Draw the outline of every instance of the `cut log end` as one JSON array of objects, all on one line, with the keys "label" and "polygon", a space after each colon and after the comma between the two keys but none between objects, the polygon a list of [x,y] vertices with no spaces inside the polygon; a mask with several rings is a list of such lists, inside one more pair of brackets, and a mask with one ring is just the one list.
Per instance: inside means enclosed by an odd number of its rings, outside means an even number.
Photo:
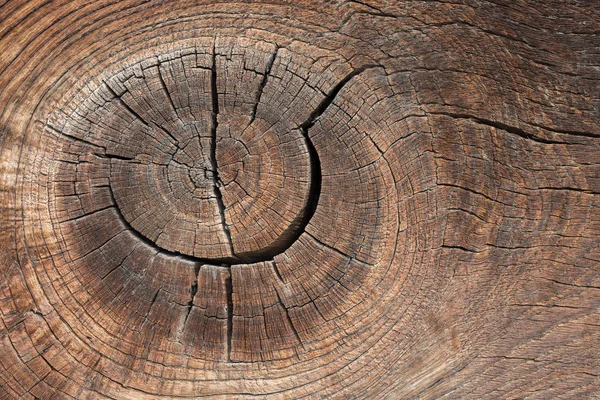
[{"label": "cut log end", "polygon": [[186,1],[134,3],[14,1],[0,7],[0,159],[0,398],[366,398],[584,398],[598,396],[600,365],[593,350],[599,344],[600,260],[599,101],[593,94],[600,78],[591,52],[599,27],[589,4],[502,4],[468,7],[442,2],[295,2],[192,4]]}]

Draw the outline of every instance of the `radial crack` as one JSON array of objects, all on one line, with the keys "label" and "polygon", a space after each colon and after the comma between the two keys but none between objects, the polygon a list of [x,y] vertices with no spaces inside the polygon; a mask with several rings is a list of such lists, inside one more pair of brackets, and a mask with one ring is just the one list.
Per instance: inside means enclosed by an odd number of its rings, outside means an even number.
[{"label": "radial crack", "polygon": [[273,260],[271,263],[274,271],[277,277],[281,282],[285,284],[285,283],[281,274],[279,270],[275,261]]},{"label": "radial crack", "polygon": [[152,123],[155,126],[164,132],[164,133],[170,137],[175,144],[177,148],[180,148],[179,144],[179,140],[170,132],[167,129],[160,125]]},{"label": "radial crack", "polygon": [[299,343],[302,343],[302,341],[297,330],[294,325],[289,314],[289,310],[288,309],[284,304],[280,297],[279,293],[275,290],[275,291],[278,301],[281,305],[284,310],[286,317],[288,323],[291,329]]},{"label": "radial crack", "polygon": [[124,161],[135,161],[135,158],[123,156],[115,154],[111,154],[107,152],[104,154],[93,153],[96,157],[106,159],[116,159]]},{"label": "radial crack", "polygon": [[153,305],[157,299],[159,293],[161,289],[160,287],[156,292],[151,301],[151,305]]},{"label": "radial crack", "polygon": [[211,74],[211,83],[212,111],[211,138],[210,159],[211,163],[214,192],[218,206],[223,230],[226,236],[232,257],[236,258],[230,231],[226,221],[225,209],[220,188],[216,150],[218,119],[219,110],[218,103],[217,81],[216,64],[216,45],[214,43],[213,48]]},{"label": "radial crack", "polygon": [[47,128],[55,133],[63,136],[74,141],[90,146],[95,147],[101,149],[106,152],[106,147],[93,143],[85,139],[74,136],[66,133],[57,128],[56,128],[49,124],[45,122],[38,120],[35,121],[43,125],[43,127]]},{"label": "radial crack", "polygon": [[258,106],[262,97],[263,92],[265,87],[273,65],[276,58],[279,50],[279,46],[277,46],[271,56],[267,63],[266,69],[257,94],[255,103],[251,114],[251,118],[248,124],[249,126],[255,119]]},{"label": "radial crack", "polygon": [[203,265],[199,263],[196,263],[194,267],[195,279],[192,284],[190,288],[190,299],[187,305],[187,312],[186,317],[185,317],[183,326],[186,326],[185,325],[190,314],[193,306],[193,302],[196,295],[198,291],[198,279],[201,265]]},{"label": "radial crack", "polygon": [[161,290],[161,288],[159,288],[155,293],[152,299],[151,300],[150,305],[147,311],[144,316],[145,321],[146,320],[151,312],[153,307],[157,300],[159,294]]},{"label": "radial crack", "polygon": [[120,104],[123,108],[124,108],[136,119],[143,123],[144,125],[149,126],[149,125],[145,120],[144,118],[131,108],[128,104],[123,101],[122,96],[117,94],[110,85],[106,82],[105,83],[104,81],[105,85],[114,97]]},{"label": "radial crack", "polygon": [[166,95],[168,99],[173,110],[179,119],[179,115],[176,107],[173,100],[170,92],[167,87],[166,83],[163,77],[161,70],[161,65],[162,65],[159,61],[158,67],[157,65],[158,75],[162,88]]},{"label": "radial crack", "polygon": [[229,267],[229,273],[226,279],[226,285],[227,307],[227,358],[228,362],[231,362],[232,338],[233,328],[233,298],[232,275],[232,271]]}]

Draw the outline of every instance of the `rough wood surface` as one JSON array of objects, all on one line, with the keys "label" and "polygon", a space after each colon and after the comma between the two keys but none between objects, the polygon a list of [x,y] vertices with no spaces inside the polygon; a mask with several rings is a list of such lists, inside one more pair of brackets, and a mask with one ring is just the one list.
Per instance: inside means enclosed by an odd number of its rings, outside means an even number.
[{"label": "rough wood surface", "polygon": [[596,1],[385,1],[270,1],[265,2],[8,0],[0,3],[0,399],[315,398],[365,399],[444,398],[589,398],[600,397],[600,10]]}]

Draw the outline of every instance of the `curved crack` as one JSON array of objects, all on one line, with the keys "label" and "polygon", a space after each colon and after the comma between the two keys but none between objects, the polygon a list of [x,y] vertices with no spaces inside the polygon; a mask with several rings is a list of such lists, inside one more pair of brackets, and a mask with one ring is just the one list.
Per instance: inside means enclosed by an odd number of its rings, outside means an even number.
[{"label": "curved crack", "polygon": [[[118,220],[124,225],[125,229],[131,233],[137,240],[154,249],[157,253],[165,256],[178,258],[184,261],[194,263],[198,263],[210,265],[217,267],[228,268],[230,264],[242,264],[243,262],[237,259],[232,259],[228,257],[211,259],[212,258],[204,258],[192,256],[175,251],[166,250],[160,247],[155,243],[139,232],[132,226],[124,216],[121,211],[115,197],[111,186],[107,185],[109,196],[113,204]],[[228,264],[222,264],[224,263],[230,263]]]},{"label": "curved crack", "polygon": [[[218,206],[221,223],[230,251],[231,256],[218,258],[202,258],[163,249],[132,227],[121,212],[111,187],[108,185],[111,198],[116,210],[118,217],[128,230],[139,240],[157,250],[158,253],[176,257],[189,262],[215,265],[228,268],[232,265],[273,261],[275,256],[284,252],[304,233],[318,206],[322,182],[322,174],[319,154],[309,135],[309,131],[335,100],[342,89],[356,76],[369,69],[382,67],[372,64],[363,66],[352,71],[341,80],[327,93],[319,104],[297,128],[304,140],[309,155],[310,169],[310,182],[306,205],[291,223],[289,227],[270,245],[257,251],[236,255],[230,230],[226,220],[226,209],[222,195],[216,153],[219,107],[217,85],[216,45],[213,46],[211,73],[211,93],[212,101],[210,154],[211,172],[214,194]],[[274,51],[267,67],[269,71],[278,51]],[[115,96],[129,109],[116,93],[109,87]],[[269,72],[265,71],[265,78]]]},{"label": "curved crack", "polygon": [[348,82],[353,78],[366,70],[376,68],[383,68],[379,65],[375,64],[368,64],[356,69],[352,71],[341,80],[326,94],[324,98],[303,123],[297,127],[304,139],[309,154],[310,168],[310,184],[306,207],[290,224],[290,226],[270,245],[251,255],[243,255],[243,258],[251,262],[268,261],[272,261],[275,256],[284,252],[304,233],[317,208],[320,196],[322,181],[322,172],[319,154],[310,137],[308,132],[315,124],[318,119],[329,107],[337,97],[339,93]]}]

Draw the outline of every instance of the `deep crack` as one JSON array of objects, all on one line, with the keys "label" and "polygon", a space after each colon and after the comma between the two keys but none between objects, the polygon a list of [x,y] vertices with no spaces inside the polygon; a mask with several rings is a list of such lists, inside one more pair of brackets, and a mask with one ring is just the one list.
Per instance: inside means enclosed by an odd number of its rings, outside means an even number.
[{"label": "deep crack", "polygon": [[268,80],[268,78],[271,72],[272,67],[279,51],[279,47],[277,46],[274,51],[269,60],[266,67],[265,72],[258,91],[253,109],[251,114],[251,118],[248,124],[249,125],[254,121],[256,117],[256,113],[262,97],[263,92]]},{"label": "deep crack", "polygon": [[307,120],[300,125],[299,128],[304,131],[308,131],[314,125],[316,121],[327,109],[332,103],[343,88],[351,79],[368,69],[379,68],[384,68],[376,64],[368,64],[370,65],[365,65],[354,70],[347,75],[332,88],[325,96],[321,102],[309,116]]},{"label": "deep crack", "polygon": [[[383,67],[377,65],[369,64],[353,70],[328,91],[318,105],[297,128],[303,139],[309,159],[310,180],[307,186],[308,191],[304,206],[299,209],[287,228],[282,231],[270,244],[258,250],[235,251],[232,235],[226,217],[226,208],[221,190],[223,186],[219,174],[217,155],[217,134],[219,126],[219,103],[216,41],[212,50],[212,61],[210,71],[210,87],[212,108],[211,115],[210,138],[210,167],[206,169],[206,178],[212,181],[213,192],[218,210],[220,222],[229,250],[229,255],[222,257],[202,258],[183,254],[177,251],[164,250],[131,226],[122,213],[111,189],[110,193],[120,219],[129,230],[142,242],[157,249],[159,253],[175,256],[190,262],[208,264],[246,264],[264,261],[273,261],[275,255],[283,253],[292,246],[305,231],[318,206],[322,183],[322,174],[320,158],[316,148],[309,135],[309,131],[335,100],[342,89],[356,76],[368,69]],[[258,92],[255,107],[251,117],[255,117],[256,110],[280,48],[276,47],[269,60]],[[150,126],[142,117],[129,107],[113,89],[105,83],[108,89],[126,110],[143,123]],[[166,83],[162,77],[159,66],[159,77],[164,90],[168,91]],[[174,138],[171,134],[159,125],[158,129],[163,129],[168,136]],[[118,158],[124,161],[129,161],[123,157],[109,157]]]},{"label": "deep crack", "polygon": [[233,269],[229,268],[229,273],[225,283],[226,283],[227,309],[227,360],[231,363],[232,338],[233,328],[233,298],[232,275],[232,270]]},{"label": "deep crack", "polygon": [[162,74],[161,69],[161,64],[160,61],[157,67],[158,75],[162,88],[166,95],[168,99],[173,110],[179,119],[179,115],[176,107],[172,98],[171,94],[168,89],[165,81]]},{"label": "deep crack", "polygon": [[291,238],[290,242],[284,251],[304,233],[317,208],[320,196],[322,181],[322,170],[319,155],[308,133],[309,129],[313,127],[317,120],[329,107],[333,102],[339,93],[351,79],[368,69],[379,67],[378,65],[366,65],[353,71],[336,84],[325,97],[318,106],[299,127],[300,132],[304,138],[309,154],[311,174],[311,182],[309,191],[308,202],[301,220],[302,221],[295,235]]},{"label": "deep crack", "polygon": [[213,45],[212,63],[211,72],[211,85],[212,107],[212,111],[211,115],[212,119],[211,128],[211,142],[210,155],[214,192],[218,206],[222,227],[228,242],[228,244],[232,257],[236,258],[230,231],[226,221],[225,209],[220,188],[216,150],[218,119],[219,110],[218,101],[217,83],[216,62],[216,45]]},{"label": "deep crack", "polygon": [[195,277],[195,279],[192,284],[190,288],[190,299],[187,305],[187,313],[184,322],[184,327],[190,314],[193,306],[194,299],[198,291],[198,278],[200,270],[200,268],[202,264],[198,263],[196,263],[194,267]]},{"label": "deep crack", "polygon": [[148,122],[140,115],[134,110],[122,99],[122,95],[117,94],[116,91],[107,83],[105,82],[104,81],[105,85],[114,97],[119,103],[122,107],[126,109],[133,117],[141,122],[146,126],[150,126]]},{"label": "deep crack", "polygon": [[124,225],[125,229],[131,233],[137,240],[154,249],[159,254],[171,257],[175,257],[188,262],[213,265],[219,267],[228,268],[229,265],[222,264],[224,265],[218,264],[221,262],[236,263],[243,263],[239,260],[227,257],[219,259],[211,259],[192,256],[174,251],[165,250],[132,227],[121,211],[114,195],[114,193],[110,185],[107,185],[109,196],[113,205],[119,221]]}]

